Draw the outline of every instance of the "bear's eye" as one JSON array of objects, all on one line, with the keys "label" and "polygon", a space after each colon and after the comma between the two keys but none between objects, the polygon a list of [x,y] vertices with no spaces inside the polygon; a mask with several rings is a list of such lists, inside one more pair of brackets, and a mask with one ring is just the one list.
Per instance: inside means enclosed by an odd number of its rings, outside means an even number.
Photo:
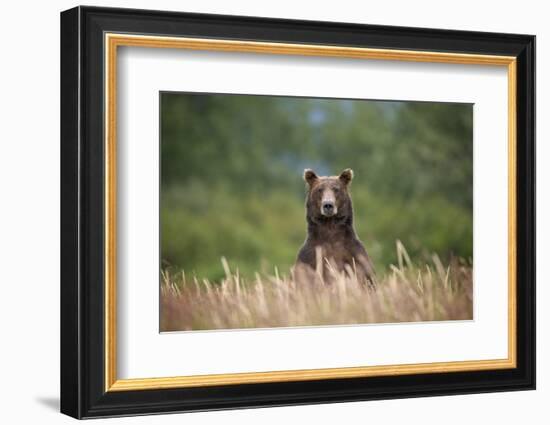
[{"label": "bear's eye", "polygon": [[339,187],[335,186],[333,187],[332,188],[333,192],[337,193],[340,190]]}]

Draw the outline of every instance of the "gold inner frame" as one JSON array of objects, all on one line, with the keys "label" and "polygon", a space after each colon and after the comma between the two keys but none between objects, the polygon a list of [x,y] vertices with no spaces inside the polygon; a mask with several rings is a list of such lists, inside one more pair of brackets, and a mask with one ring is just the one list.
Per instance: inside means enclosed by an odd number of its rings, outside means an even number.
[{"label": "gold inner frame", "polygon": [[[516,58],[512,56],[503,56],[349,47],[209,39],[169,37],[105,33],[105,45],[105,220],[105,391],[119,391],[259,383],[415,374],[504,369],[516,368],[516,254],[517,250],[516,231]],[[118,46],[125,46],[275,54],[403,61],[502,66],[507,67],[508,77],[508,357],[503,359],[443,362],[353,367],[238,373],[130,379],[118,379],[116,369],[117,356],[116,293],[116,186],[117,62],[117,50]]]}]

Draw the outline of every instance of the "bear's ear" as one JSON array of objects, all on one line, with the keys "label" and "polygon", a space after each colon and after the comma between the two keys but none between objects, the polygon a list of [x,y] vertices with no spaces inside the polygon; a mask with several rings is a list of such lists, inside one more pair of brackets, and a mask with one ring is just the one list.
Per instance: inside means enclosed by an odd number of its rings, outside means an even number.
[{"label": "bear's ear", "polygon": [[339,178],[346,186],[352,181],[353,177],[353,170],[348,168],[343,171],[342,172],[339,177]]},{"label": "bear's ear", "polygon": [[318,177],[312,169],[305,169],[304,172],[303,177],[306,183],[311,187],[315,182],[318,178]]}]

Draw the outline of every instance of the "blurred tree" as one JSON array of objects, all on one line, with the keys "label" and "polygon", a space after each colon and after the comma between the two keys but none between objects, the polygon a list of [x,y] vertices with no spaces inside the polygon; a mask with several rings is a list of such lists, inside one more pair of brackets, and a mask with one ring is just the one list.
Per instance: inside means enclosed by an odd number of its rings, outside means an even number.
[{"label": "blurred tree", "polygon": [[245,275],[276,265],[284,272],[292,263],[305,236],[303,168],[313,168],[321,174],[335,174],[348,167],[353,168],[356,176],[352,189],[356,213],[356,227],[380,271],[394,261],[396,239],[402,240],[417,261],[432,252],[472,257],[472,172],[473,160],[472,127],[472,106],[467,104],[320,99],[265,96],[161,93],[161,254],[164,267],[182,269],[199,277],[218,278],[223,273],[219,259],[224,256]]}]

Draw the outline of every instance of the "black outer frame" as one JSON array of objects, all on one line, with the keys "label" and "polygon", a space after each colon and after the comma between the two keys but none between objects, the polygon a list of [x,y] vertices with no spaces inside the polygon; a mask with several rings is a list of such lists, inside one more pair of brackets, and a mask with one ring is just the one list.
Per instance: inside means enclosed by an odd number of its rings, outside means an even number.
[{"label": "black outer frame", "polygon": [[[318,403],[535,389],[535,36],[524,35],[396,27],[138,10],[88,7],[80,6],[61,13],[61,413],[80,418]],[[247,384],[209,387],[113,392],[104,392],[104,121],[104,53],[103,36],[105,32],[112,32],[344,46],[517,56],[517,368],[506,370],[442,373],[277,383]]]}]

